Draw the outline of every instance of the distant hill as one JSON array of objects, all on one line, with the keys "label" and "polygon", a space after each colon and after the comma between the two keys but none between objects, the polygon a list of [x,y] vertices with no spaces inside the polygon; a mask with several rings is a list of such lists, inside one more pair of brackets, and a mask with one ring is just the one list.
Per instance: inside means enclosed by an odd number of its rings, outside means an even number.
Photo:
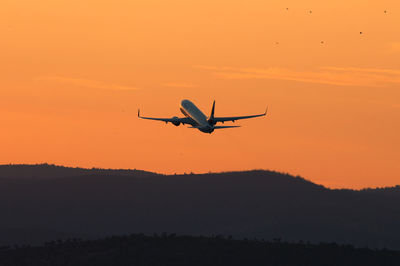
[{"label": "distant hill", "polygon": [[12,163],[8,165],[0,165],[0,178],[41,178],[39,179],[48,178],[55,178],[76,176],[89,175],[96,175],[94,174],[103,175],[142,176],[155,176],[159,174],[157,174],[141,170],[123,169],[107,169],[93,168],[89,169],[76,167],[77,168],[71,167],[58,166],[50,164],[38,164],[34,165],[20,164],[13,165]]},{"label": "distant hill", "polygon": [[132,170],[114,170],[67,168],[48,165],[25,166],[0,166],[0,244],[21,243],[39,243],[59,238],[72,237],[96,237],[114,234],[175,232],[179,234],[202,235],[220,234],[240,237],[272,239],[279,238],[290,241],[336,242],[359,246],[400,248],[400,187],[356,191],[350,190],[331,190],[301,178],[270,171],[254,171],[183,175],[159,175],[147,172]]},{"label": "distant hill", "polygon": [[287,243],[279,241],[270,242],[259,240],[235,240],[230,238],[214,237],[201,237],[179,236],[164,234],[157,236],[147,236],[138,234],[126,236],[115,236],[97,240],[85,241],[74,239],[70,239],[66,241],[53,241],[43,246],[37,247],[22,246],[18,247],[0,247],[0,265],[5,266],[48,266],[63,266],[67,265],[80,266],[138,265],[143,266],[149,265],[154,266],[160,265],[164,266],[171,265],[220,265],[242,265],[297,266],[301,265],[314,266],[329,265],[352,266],[400,266],[400,251],[362,249],[349,246],[343,246],[332,243],[321,243],[316,245],[308,243]]}]

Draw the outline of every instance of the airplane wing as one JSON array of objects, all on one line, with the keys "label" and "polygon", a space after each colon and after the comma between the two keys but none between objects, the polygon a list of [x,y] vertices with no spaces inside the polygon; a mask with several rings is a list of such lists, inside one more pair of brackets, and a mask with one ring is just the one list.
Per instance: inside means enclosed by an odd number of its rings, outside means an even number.
[{"label": "airplane wing", "polygon": [[224,117],[215,117],[214,116],[213,121],[218,122],[222,122],[230,121],[235,122],[236,120],[245,119],[253,118],[267,115],[268,107],[265,112],[262,114],[253,115],[243,116]]},{"label": "airplane wing", "polygon": [[138,109],[138,116],[139,118],[144,119],[160,121],[168,123],[169,122],[174,123],[191,124],[191,125],[196,124],[194,120],[189,117],[180,118],[176,117],[170,118],[158,118],[148,117],[144,117],[140,115],[140,109]]}]

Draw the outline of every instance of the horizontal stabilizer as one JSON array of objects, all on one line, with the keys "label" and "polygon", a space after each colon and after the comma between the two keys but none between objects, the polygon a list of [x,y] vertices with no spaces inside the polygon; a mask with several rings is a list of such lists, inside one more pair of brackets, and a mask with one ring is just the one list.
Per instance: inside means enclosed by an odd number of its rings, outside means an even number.
[{"label": "horizontal stabilizer", "polygon": [[[240,126],[215,126],[212,128],[217,129],[232,128],[242,127]],[[191,128],[198,129],[204,127],[202,126],[191,126],[187,128]]]},{"label": "horizontal stabilizer", "polygon": [[235,128],[240,127],[242,126],[214,126],[214,129],[218,129],[231,128]]}]

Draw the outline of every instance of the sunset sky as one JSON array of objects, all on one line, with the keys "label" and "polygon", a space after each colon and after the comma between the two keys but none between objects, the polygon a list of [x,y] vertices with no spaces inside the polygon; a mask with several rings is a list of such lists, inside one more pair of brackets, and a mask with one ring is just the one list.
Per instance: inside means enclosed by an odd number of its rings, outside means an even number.
[{"label": "sunset sky", "polygon": [[[165,173],[172,173],[268,169],[302,176],[314,182],[331,187],[360,188],[400,184],[400,4],[399,0],[273,1],[260,0],[236,1],[201,1],[43,0],[2,0],[0,6],[0,164],[17,163],[50,163],[69,166],[113,168],[133,168]],[[217,116],[243,115],[261,113],[269,106],[268,117],[235,122],[242,128],[219,130],[210,135],[187,127],[137,119],[137,108],[146,116],[166,117],[181,116],[179,106],[181,99],[190,99],[208,115],[214,98]]]}]

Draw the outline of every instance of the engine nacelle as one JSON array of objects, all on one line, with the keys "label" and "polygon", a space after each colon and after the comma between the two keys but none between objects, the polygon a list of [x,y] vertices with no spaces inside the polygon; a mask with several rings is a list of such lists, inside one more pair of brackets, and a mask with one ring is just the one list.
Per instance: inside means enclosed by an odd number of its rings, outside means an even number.
[{"label": "engine nacelle", "polygon": [[173,119],[172,120],[171,123],[176,126],[179,126],[180,124],[179,118],[175,116],[171,118]]}]

